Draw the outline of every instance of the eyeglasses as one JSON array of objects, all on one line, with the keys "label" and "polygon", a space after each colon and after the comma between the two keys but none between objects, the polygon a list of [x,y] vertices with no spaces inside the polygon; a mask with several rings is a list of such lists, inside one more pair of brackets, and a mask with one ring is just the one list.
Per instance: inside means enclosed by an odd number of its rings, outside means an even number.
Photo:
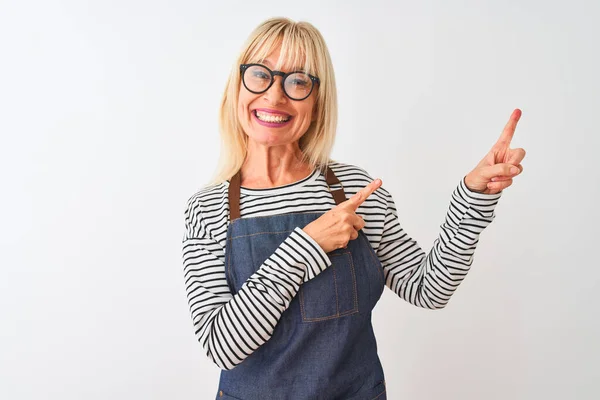
[{"label": "eyeglasses", "polygon": [[297,101],[303,100],[309,97],[315,85],[320,83],[319,78],[301,71],[297,71],[285,73],[281,71],[273,71],[261,64],[241,64],[240,69],[242,76],[242,81],[246,89],[255,94],[260,94],[265,92],[271,87],[275,80],[275,76],[282,76],[281,84],[284,92],[290,99]]}]

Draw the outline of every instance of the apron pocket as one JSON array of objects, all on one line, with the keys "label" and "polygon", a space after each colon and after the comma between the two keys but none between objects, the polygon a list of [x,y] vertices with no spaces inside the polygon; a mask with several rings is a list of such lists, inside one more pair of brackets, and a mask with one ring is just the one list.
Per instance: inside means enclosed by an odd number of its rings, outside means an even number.
[{"label": "apron pocket", "polygon": [[329,253],[332,265],[323,271],[316,277],[304,283],[301,287],[299,293],[299,299],[302,317],[304,322],[314,322],[338,318],[358,312],[357,283],[351,251],[344,251]]}]

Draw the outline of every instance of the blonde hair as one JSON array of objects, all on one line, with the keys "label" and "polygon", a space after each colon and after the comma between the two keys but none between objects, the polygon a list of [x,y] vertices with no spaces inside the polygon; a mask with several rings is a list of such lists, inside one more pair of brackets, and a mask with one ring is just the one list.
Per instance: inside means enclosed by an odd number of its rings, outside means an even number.
[{"label": "blonde hair", "polygon": [[304,65],[305,71],[320,78],[320,83],[317,89],[315,106],[316,118],[299,141],[299,147],[303,154],[303,161],[309,164],[313,169],[318,168],[323,172],[330,161],[329,157],[334,143],[337,123],[337,98],[335,80],[331,59],[323,37],[312,24],[305,22],[296,22],[286,18],[272,18],[263,22],[252,32],[232,69],[226,85],[219,114],[219,122],[222,146],[216,174],[209,185],[218,184],[231,178],[241,167],[247,155],[247,137],[242,128],[238,117],[237,108],[241,79],[240,64],[253,63],[263,60],[281,44],[280,59],[274,69],[279,69],[283,64],[292,65]]}]

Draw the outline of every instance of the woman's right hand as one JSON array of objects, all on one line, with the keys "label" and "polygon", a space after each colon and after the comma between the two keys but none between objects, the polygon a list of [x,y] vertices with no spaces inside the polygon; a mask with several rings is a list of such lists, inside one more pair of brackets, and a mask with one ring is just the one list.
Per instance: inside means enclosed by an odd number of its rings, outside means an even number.
[{"label": "woman's right hand", "polygon": [[349,241],[358,238],[358,231],[365,226],[364,219],[356,214],[356,209],[377,189],[381,186],[382,182],[380,179],[376,179],[349,199],[333,208],[314,221],[305,226],[302,230],[305,232],[318,243],[323,250],[327,253],[333,250],[346,247]]}]

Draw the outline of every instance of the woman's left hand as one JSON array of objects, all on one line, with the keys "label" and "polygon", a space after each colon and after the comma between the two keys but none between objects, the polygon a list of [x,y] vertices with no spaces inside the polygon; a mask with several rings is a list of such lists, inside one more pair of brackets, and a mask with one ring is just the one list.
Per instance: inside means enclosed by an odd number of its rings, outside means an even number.
[{"label": "woman's left hand", "polygon": [[485,194],[496,194],[508,187],[513,183],[513,178],[521,173],[523,170],[521,163],[526,154],[525,150],[521,148],[511,149],[510,144],[516,128],[517,123],[521,116],[521,110],[515,109],[512,114],[501,135],[496,143],[488,153],[470,173],[465,176],[465,185],[472,191]]}]

